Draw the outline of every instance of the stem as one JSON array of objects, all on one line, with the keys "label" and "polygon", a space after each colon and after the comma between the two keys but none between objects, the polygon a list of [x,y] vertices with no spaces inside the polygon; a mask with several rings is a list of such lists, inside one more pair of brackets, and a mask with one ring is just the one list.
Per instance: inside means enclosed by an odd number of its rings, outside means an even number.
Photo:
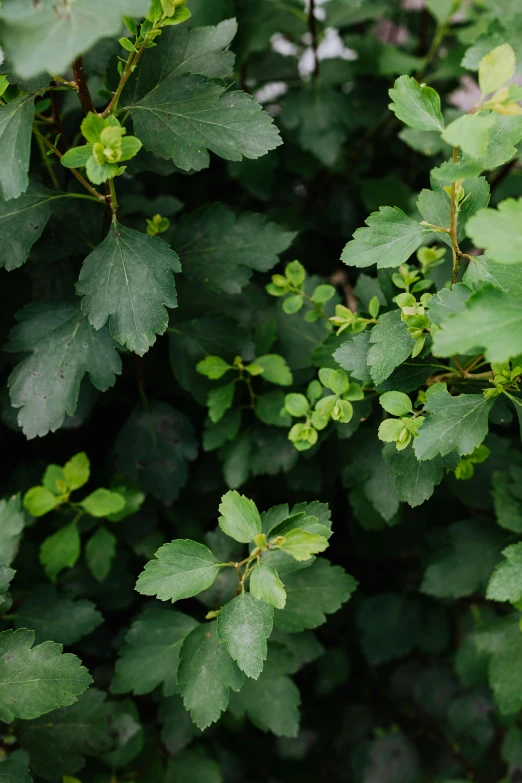
[{"label": "stem", "polygon": [[119,218],[119,206],[118,204],[116,190],[113,177],[109,181],[110,198],[112,214],[112,219],[114,224]]},{"label": "stem", "polygon": [[452,17],[459,7],[461,0],[454,0],[452,1],[447,17],[437,25],[434,37],[431,45],[425,57],[422,65],[415,75],[416,79],[420,79],[435,56],[441,44],[449,29]]},{"label": "stem", "polygon": [[308,19],[308,25],[312,40],[312,47],[314,62],[313,77],[316,81],[319,76],[320,64],[318,54],[318,45],[317,22],[315,15],[315,0],[309,0]]},{"label": "stem", "polygon": [[[88,192],[98,200],[103,202],[106,198],[92,187],[76,169],[70,168],[69,170]],[[59,159],[63,157],[62,153],[44,136],[35,128],[33,128],[33,133],[39,138],[51,149],[55,152]]]},{"label": "stem", "polygon": [[44,165],[54,186],[58,188],[59,184],[56,174],[54,171],[52,164],[46,152],[45,147],[43,143],[41,138],[38,136],[36,136],[38,145]]},{"label": "stem", "polygon": [[[451,188],[450,217],[450,225],[449,232],[452,243],[453,262],[453,266],[451,286],[453,287],[457,280],[460,266],[460,258],[461,254],[458,244],[457,231],[458,217],[456,209],[456,182],[453,182]],[[453,147],[453,162],[457,164],[458,158],[458,147]]]},{"label": "stem", "polygon": [[73,70],[75,81],[77,86],[78,96],[85,115],[86,115],[90,112],[97,113],[89,90],[85,73],[83,57],[80,54],[73,62]]}]

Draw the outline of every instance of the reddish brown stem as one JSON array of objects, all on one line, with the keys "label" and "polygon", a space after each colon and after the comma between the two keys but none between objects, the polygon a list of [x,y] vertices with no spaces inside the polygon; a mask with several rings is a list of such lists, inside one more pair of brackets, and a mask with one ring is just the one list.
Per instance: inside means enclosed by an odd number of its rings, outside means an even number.
[{"label": "reddish brown stem", "polygon": [[77,87],[79,99],[85,115],[86,115],[90,112],[97,113],[89,90],[85,73],[83,58],[82,56],[78,56],[73,62],[73,69],[74,77]]}]

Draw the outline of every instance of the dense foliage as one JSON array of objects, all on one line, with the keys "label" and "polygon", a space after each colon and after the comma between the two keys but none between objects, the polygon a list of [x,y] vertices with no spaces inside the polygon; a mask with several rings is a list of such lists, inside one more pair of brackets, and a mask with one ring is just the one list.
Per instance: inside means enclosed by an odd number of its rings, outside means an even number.
[{"label": "dense foliage", "polygon": [[359,783],[513,783],[522,780],[522,392],[522,6],[515,0],[20,0],[0,2],[0,230],[2,377],[0,408],[3,465],[0,511],[0,783],[227,783],[335,780]]}]

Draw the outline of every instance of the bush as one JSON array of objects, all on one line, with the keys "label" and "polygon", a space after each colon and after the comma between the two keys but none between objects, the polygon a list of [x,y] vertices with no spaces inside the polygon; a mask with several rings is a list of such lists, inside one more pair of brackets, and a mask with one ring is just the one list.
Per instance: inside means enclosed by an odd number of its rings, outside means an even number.
[{"label": "bush", "polygon": [[227,783],[331,780],[358,783],[507,783],[522,779],[522,538],[522,392],[522,223],[520,42],[522,9],[510,0],[480,2],[362,0],[234,0],[4,0],[0,8],[0,218],[4,389],[0,398],[4,463],[0,524],[0,781],[75,783]]}]

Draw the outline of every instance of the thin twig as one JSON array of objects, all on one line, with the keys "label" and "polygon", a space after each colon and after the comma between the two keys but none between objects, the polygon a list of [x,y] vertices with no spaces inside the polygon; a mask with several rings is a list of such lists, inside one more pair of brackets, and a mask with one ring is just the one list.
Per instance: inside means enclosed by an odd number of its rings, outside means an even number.
[{"label": "thin twig", "polygon": [[[82,176],[75,168],[68,169],[83,186],[89,192],[99,200],[104,202],[106,198],[93,188]],[[35,128],[33,128],[33,133],[39,138],[51,149],[55,152],[59,159],[63,157],[62,153],[44,136]]]}]

